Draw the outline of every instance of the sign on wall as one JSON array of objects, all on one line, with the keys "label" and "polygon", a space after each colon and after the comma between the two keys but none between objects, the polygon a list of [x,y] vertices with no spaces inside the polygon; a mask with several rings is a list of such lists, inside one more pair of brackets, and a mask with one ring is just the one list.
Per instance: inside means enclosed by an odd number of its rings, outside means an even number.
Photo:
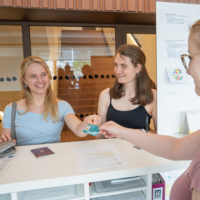
[{"label": "sign on wall", "polygon": [[169,135],[177,132],[181,132],[183,120],[184,115],[186,111],[191,110],[200,110],[200,97],[197,96],[195,92],[195,87],[193,79],[187,74],[182,64],[180,56],[182,54],[188,54],[188,45],[189,27],[200,18],[200,5],[190,4],[173,3],[163,2],[156,2],[156,14],[157,36],[157,91],[158,99],[157,97],[158,111],[158,125],[157,129],[159,134]]}]

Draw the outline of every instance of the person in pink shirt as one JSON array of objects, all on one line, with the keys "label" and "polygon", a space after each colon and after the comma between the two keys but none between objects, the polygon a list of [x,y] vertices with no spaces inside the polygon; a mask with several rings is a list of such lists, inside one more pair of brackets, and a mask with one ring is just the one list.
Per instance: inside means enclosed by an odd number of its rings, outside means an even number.
[{"label": "person in pink shirt", "polygon": [[[177,138],[169,136],[152,134],[147,133],[140,130],[132,129],[125,128],[111,121],[110,121],[100,126],[100,134],[103,134],[106,138],[110,138],[115,137],[126,140],[155,155],[169,159],[174,160],[192,160],[191,164],[185,172],[177,179],[173,185],[170,195],[170,200],[200,200],[200,130],[197,131],[183,138]],[[191,75],[194,80],[195,86],[195,91],[198,96],[200,96],[200,20],[199,20],[190,27],[190,33],[188,39],[188,50],[189,54],[180,55],[183,63],[183,64],[186,69],[188,74]],[[185,61],[187,60],[191,61],[188,63]]]}]

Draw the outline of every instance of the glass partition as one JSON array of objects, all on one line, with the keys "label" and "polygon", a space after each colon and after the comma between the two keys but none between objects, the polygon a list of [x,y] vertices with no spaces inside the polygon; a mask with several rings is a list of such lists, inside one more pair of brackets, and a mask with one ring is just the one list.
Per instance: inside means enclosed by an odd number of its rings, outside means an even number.
[{"label": "glass partition", "polygon": [[3,112],[7,104],[11,102],[19,100],[21,97],[20,87],[19,80],[19,68],[23,59],[22,33],[21,26],[16,26],[0,25],[0,114],[0,133],[1,135],[2,125],[2,118]]}]

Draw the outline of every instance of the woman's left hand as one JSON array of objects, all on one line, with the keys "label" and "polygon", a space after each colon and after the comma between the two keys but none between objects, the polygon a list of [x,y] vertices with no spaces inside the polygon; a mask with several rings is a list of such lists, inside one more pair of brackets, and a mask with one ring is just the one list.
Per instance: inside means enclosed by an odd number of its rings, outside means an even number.
[{"label": "woman's left hand", "polygon": [[86,117],[85,116],[84,121],[85,123],[93,125],[100,126],[101,122],[101,118],[97,115],[90,115]]}]

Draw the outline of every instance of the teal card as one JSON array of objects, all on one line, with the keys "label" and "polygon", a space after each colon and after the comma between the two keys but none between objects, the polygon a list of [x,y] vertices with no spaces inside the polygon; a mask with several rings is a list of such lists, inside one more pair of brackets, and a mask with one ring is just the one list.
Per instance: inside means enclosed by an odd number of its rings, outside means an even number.
[{"label": "teal card", "polygon": [[87,127],[82,131],[85,133],[89,134],[93,136],[96,136],[100,130],[99,130],[98,126],[94,125],[92,125],[88,124]]}]

